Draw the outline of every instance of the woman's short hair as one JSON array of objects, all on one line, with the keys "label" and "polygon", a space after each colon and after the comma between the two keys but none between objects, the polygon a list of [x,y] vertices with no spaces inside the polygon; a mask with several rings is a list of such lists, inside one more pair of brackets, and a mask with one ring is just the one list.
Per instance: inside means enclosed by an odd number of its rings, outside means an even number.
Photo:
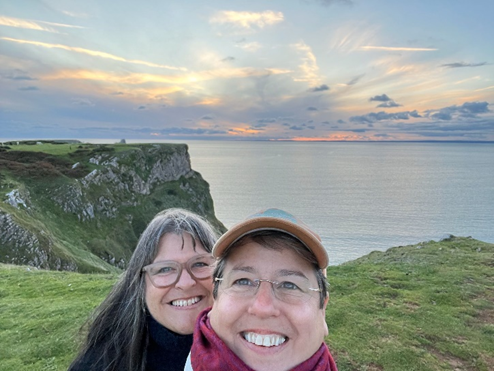
[{"label": "woman's short hair", "polygon": [[229,256],[235,248],[243,246],[250,242],[255,242],[265,248],[272,249],[278,251],[286,249],[295,251],[303,259],[310,263],[314,270],[320,291],[319,303],[321,310],[324,306],[324,302],[328,295],[329,284],[322,269],[319,268],[317,260],[313,253],[299,240],[288,234],[280,231],[263,230],[261,231],[253,232],[244,236],[235,242],[226,250],[225,254],[219,257],[213,275],[214,284],[213,293],[213,299],[217,298],[220,281],[215,280],[215,278],[222,278],[224,273],[225,266]]}]

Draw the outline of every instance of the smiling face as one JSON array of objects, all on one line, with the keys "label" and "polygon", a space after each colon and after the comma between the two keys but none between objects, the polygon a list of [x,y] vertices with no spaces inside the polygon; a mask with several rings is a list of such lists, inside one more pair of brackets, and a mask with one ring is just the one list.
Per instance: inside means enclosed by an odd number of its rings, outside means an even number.
[{"label": "smiling face", "polygon": [[320,309],[318,293],[312,294],[304,301],[294,304],[281,301],[274,296],[270,282],[261,282],[257,293],[252,297],[234,295],[222,291],[231,281],[228,277],[235,277],[237,283],[244,285],[248,281],[241,278],[251,278],[266,279],[279,282],[306,279],[310,287],[318,288],[315,269],[291,249],[285,248],[278,250],[266,248],[255,242],[249,242],[238,247],[229,254],[224,271],[224,279],[219,286],[218,295],[209,314],[211,324],[216,333],[241,360],[253,369],[274,371],[291,369],[309,358],[318,350],[327,334],[327,326],[325,320],[325,307]]},{"label": "smiling face", "polygon": [[[200,312],[212,304],[212,281],[211,277],[203,280],[194,280],[184,267],[178,281],[173,286],[162,288],[158,288],[153,285],[147,273],[146,276],[146,292],[145,299],[148,310],[155,320],[173,332],[180,334],[191,334],[194,328],[195,322]],[[153,263],[172,260],[180,263],[184,263],[194,256],[207,253],[200,241],[196,241],[195,251],[193,245],[193,240],[190,234],[183,232],[183,249],[182,246],[182,236],[172,233],[168,233],[161,237],[159,244],[159,251],[153,262]]]}]

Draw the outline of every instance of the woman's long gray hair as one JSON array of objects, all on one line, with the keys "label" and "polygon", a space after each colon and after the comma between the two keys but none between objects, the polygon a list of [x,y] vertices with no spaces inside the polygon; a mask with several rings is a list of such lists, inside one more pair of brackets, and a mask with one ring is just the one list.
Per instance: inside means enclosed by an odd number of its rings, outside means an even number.
[{"label": "woman's long gray hair", "polygon": [[217,233],[205,219],[191,212],[181,209],[168,209],[156,215],[141,235],[136,248],[129,262],[128,267],[107,297],[96,310],[93,316],[94,320],[89,327],[86,342],[72,365],[80,362],[85,354],[91,354],[95,369],[108,371],[113,370],[145,370],[147,343],[148,345],[147,314],[145,299],[145,278],[141,268],[152,263],[158,253],[160,237],[168,233],[172,233],[183,236],[184,231],[193,237],[194,249],[198,241],[210,253],[217,238]]}]

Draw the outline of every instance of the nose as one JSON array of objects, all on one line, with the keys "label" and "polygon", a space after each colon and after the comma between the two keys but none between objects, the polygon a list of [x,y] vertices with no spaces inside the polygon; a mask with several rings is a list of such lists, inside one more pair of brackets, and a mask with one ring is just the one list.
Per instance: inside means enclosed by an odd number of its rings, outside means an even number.
[{"label": "nose", "polygon": [[280,314],[279,307],[279,301],[274,295],[271,283],[267,282],[260,282],[260,285],[248,308],[248,313],[256,316],[262,318],[277,316]]},{"label": "nose", "polygon": [[180,289],[185,290],[192,287],[196,284],[195,280],[186,269],[182,269],[182,271],[178,280],[175,284],[175,288],[179,288]]}]

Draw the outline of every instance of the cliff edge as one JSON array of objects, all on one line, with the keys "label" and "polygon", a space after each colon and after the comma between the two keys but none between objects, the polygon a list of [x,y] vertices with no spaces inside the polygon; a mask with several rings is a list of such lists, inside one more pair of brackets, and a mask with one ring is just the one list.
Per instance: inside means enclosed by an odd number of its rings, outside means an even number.
[{"label": "cliff edge", "polygon": [[0,263],[29,265],[37,268],[85,272],[114,271],[125,268],[140,235],[147,224],[157,212],[170,207],[183,207],[204,216],[221,232],[226,228],[216,219],[208,183],[192,169],[186,144],[95,145],[70,142],[37,142],[7,143],[0,147]]}]

